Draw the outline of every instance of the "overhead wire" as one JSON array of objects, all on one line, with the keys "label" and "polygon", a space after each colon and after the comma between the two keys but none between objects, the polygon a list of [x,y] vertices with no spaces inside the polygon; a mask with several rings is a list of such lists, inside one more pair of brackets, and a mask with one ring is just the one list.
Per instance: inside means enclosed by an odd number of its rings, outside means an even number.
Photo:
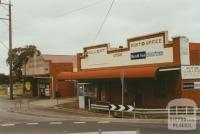
[{"label": "overhead wire", "polygon": [[9,10],[3,5],[0,6],[3,7],[4,10],[7,11]]},{"label": "overhead wire", "polygon": [[101,32],[106,21],[109,16],[109,15],[114,4],[115,0],[112,0],[112,1],[106,14],[106,15],[103,20],[97,32],[93,41],[93,43],[95,43],[100,33]]},{"label": "overhead wire", "polygon": [[0,20],[4,25],[9,26],[5,21],[1,20]]},{"label": "overhead wire", "polygon": [[97,1],[93,3],[88,4],[76,9],[72,10],[61,15],[54,16],[57,17],[62,17],[68,15],[72,13],[77,12],[84,9],[91,7],[100,3],[104,2],[106,0],[101,0]]},{"label": "overhead wire", "polygon": [[8,50],[10,49],[1,41],[0,40],[0,44]]}]

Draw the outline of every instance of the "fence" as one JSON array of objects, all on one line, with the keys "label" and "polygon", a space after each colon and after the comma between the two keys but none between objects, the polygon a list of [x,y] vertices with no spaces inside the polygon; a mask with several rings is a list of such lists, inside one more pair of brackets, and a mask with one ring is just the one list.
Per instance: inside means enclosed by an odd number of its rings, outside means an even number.
[{"label": "fence", "polygon": [[28,99],[26,100],[15,100],[14,105],[15,109],[19,108],[20,109],[23,107],[27,107],[25,108],[30,109],[30,100]]},{"label": "fence", "polygon": [[131,113],[134,115],[134,119],[136,114],[144,115],[147,119],[147,115],[160,115],[177,114],[194,114],[194,113],[198,115],[200,115],[200,108],[196,108],[186,107],[185,108],[181,107],[176,107],[168,109],[166,108],[156,109],[152,109],[136,108],[132,107],[134,106],[127,105],[121,106],[123,105],[112,105],[114,104],[107,105],[103,105],[91,104],[91,109],[97,110],[101,110],[108,111],[109,113],[109,117],[112,111],[113,112],[122,112]]}]

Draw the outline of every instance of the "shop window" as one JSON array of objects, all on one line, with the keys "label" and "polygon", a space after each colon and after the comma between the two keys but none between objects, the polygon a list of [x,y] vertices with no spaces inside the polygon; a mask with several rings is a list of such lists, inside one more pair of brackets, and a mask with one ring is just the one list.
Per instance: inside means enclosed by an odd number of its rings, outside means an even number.
[{"label": "shop window", "polygon": [[165,98],[166,96],[166,88],[167,84],[166,86],[166,80],[165,79],[161,79],[161,78],[157,80],[156,79],[154,91],[154,96],[160,98]]}]

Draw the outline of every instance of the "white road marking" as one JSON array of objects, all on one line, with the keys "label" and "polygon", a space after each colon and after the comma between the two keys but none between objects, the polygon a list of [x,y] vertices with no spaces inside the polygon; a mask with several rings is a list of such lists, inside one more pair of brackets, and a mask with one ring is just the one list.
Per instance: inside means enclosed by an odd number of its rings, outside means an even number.
[{"label": "white road marking", "polygon": [[51,122],[48,124],[53,125],[60,125],[64,123],[62,122]]},{"label": "white road marking", "polygon": [[26,125],[38,125],[40,123],[34,122],[32,123],[26,123]]},{"label": "white road marking", "polygon": [[103,124],[112,123],[109,121],[100,121],[97,123]]},{"label": "white road marking", "polygon": [[85,124],[87,122],[72,122],[75,124]]},{"label": "white road marking", "polygon": [[[102,134],[137,134],[137,131],[102,131]],[[99,134],[99,132],[84,132],[82,133],[67,133],[70,134]]]},{"label": "white road marking", "polygon": [[15,124],[1,124],[2,127],[6,127],[15,126]]}]

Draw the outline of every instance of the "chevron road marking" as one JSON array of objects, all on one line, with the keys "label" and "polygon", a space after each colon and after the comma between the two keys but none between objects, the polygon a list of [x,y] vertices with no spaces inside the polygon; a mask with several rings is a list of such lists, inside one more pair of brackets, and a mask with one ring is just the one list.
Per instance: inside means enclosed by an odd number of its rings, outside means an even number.
[{"label": "chevron road marking", "polygon": [[115,105],[111,104],[109,105],[111,106],[110,110],[113,111],[117,108]]},{"label": "chevron road marking", "polygon": [[125,106],[121,105],[118,106],[121,108],[117,110],[120,111],[124,111],[125,110]]},{"label": "chevron road marking", "polygon": [[126,111],[131,112],[134,110],[134,107],[130,105],[127,105],[129,109],[129,110]]},{"label": "chevron road marking", "polygon": [[130,105],[118,105],[110,104],[109,106],[109,110],[112,111],[123,111],[132,112],[134,109],[134,107]]}]

